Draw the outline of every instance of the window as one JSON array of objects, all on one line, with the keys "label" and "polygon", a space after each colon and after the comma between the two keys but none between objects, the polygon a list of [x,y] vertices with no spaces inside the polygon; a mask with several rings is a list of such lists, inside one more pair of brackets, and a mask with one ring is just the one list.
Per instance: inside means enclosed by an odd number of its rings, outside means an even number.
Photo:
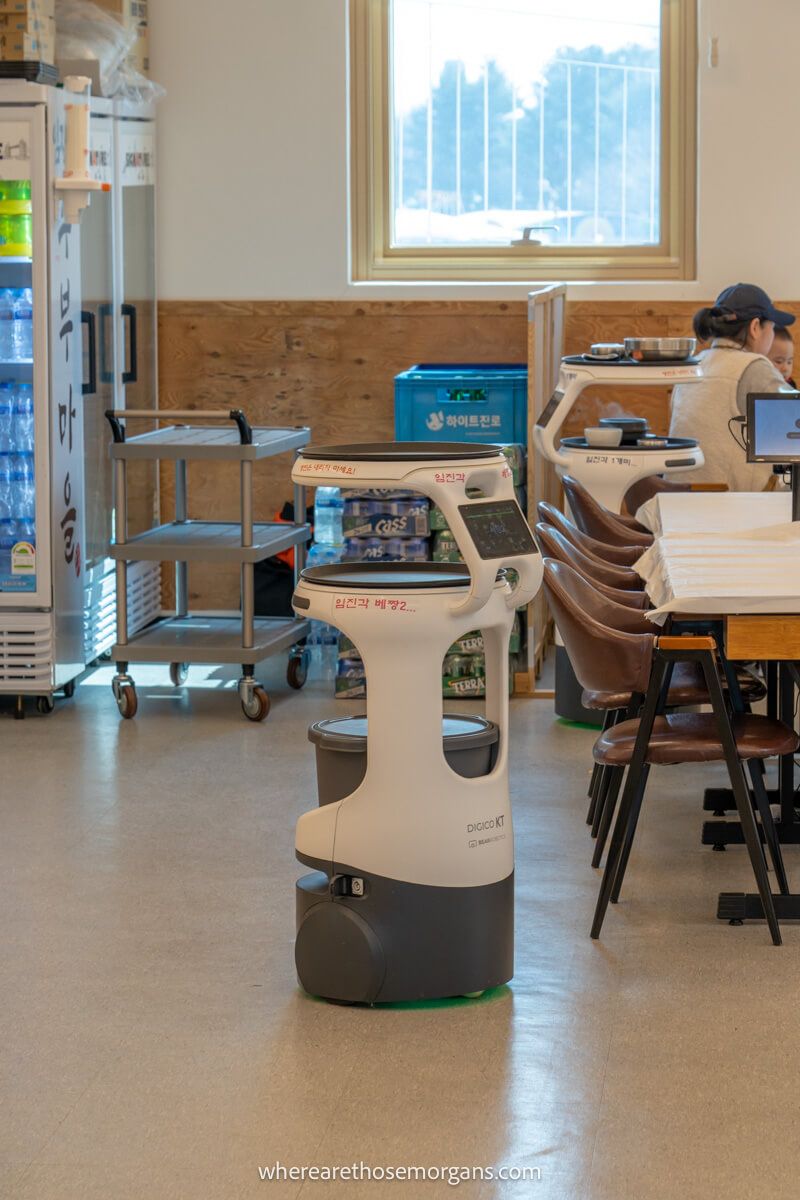
[{"label": "window", "polygon": [[696,0],[468,0],[351,0],[351,130],[353,273],[356,280],[691,278],[694,271]]}]

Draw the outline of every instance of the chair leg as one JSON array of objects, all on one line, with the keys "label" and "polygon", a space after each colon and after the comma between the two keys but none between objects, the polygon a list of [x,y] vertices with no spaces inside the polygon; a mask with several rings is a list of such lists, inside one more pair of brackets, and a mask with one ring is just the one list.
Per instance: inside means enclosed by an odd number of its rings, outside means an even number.
[{"label": "chair leg", "polygon": [[668,685],[672,670],[672,664],[662,657],[655,657],[647,695],[639,721],[639,725],[611,842],[596,907],[590,936],[596,940],[599,936],[618,869],[626,832],[634,804],[639,810],[647,778],[645,763],[649,742],[658,708],[663,705],[662,688]]},{"label": "chair leg", "polygon": [[592,861],[592,867],[596,869],[600,866],[614,815],[624,773],[624,767],[610,768],[610,781],[605,800]]},{"label": "chair leg", "polygon": [[599,937],[605,915],[617,875],[630,817],[635,806],[639,810],[646,781],[646,773],[643,765],[639,770],[635,770],[632,764],[629,768],[605,866],[590,936],[595,940]]},{"label": "chair leg", "polygon": [[[596,836],[595,823],[596,825],[599,794],[604,768],[600,763],[594,763],[588,794],[590,802],[587,814],[586,823],[593,826],[592,836]],[[602,728],[603,733],[615,723],[615,710],[606,710]]]},{"label": "chair leg", "polygon": [[767,715],[775,720],[778,715],[778,666],[777,662],[771,661],[767,661],[765,665],[765,672],[767,691]]},{"label": "chair leg", "polygon": [[613,904],[618,903],[621,888],[631,851],[638,821],[650,768],[649,764],[645,764],[642,774],[642,783],[634,799],[625,833],[616,874],[609,901]]},{"label": "chair leg", "polygon": [[780,893],[787,896],[790,891],[780,844],[772,814],[762,772],[763,768],[763,760],[750,760],[748,765],[752,783],[754,796]]},{"label": "chair leg", "polygon": [[586,823],[591,825],[593,823],[597,800],[597,791],[601,767],[599,763],[594,763],[587,795],[590,801],[586,819]]},{"label": "chair leg", "polygon": [[592,838],[597,838],[606,804],[611,779],[609,767],[603,766],[601,771],[596,804],[592,823],[591,834]]},{"label": "chair leg", "polygon": [[782,940],[771,891],[766,861],[754,815],[750,793],[745,780],[732,729],[725,706],[724,698],[714,659],[710,653],[703,653],[700,658],[713,711],[715,715],[738,813],[763,909],[774,945],[782,945]]}]

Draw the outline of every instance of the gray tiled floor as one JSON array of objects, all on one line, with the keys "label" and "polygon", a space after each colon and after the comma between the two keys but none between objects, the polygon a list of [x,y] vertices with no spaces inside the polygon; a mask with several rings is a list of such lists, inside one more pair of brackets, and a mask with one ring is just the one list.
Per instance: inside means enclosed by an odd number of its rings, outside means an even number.
[{"label": "gray tiled floor", "polygon": [[[313,756],[304,736],[309,720],[342,710],[319,682],[289,694],[277,662],[264,670],[274,708],[264,726],[249,725],[213,671],[203,685],[175,694],[156,670],[142,671],[137,721],[121,724],[102,672],[50,717],[17,723],[0,713],[3,777],[0,795],[0,895],[3,917],[0,995],[0,1195],[9,1200],[246,1200],[254,1196],[544,1198],[551,1200],[663,1200],[668,1197],[795,1200],[800,1162],[800,1107],[797,1096],[799,930],[790,926],[778,951],[759,925],[732,929],[714,920],[717,891],[752,887],[743,851],[713,854],[699,847],[701,787],[720,778],[717,767],[656,772],[621,904],[609,913],[601,944],[591,944],[587,933],[599,878],[590,868],[584,796],[592,734],[554,722],[547,702],[518,701],[512,705],[512,773],[518,857],[517,969],[513,984],[487,999],[426,1008],[345,1009],[309,1000],[296,990],[292,960],[295,819],[314,799]],[[257,1171],[279,1160],[288,1166],[347,1163],[540,1167],[539,1183],[265,1183]],[[800,891],[800,863],[790,850],[789,870]]]}]

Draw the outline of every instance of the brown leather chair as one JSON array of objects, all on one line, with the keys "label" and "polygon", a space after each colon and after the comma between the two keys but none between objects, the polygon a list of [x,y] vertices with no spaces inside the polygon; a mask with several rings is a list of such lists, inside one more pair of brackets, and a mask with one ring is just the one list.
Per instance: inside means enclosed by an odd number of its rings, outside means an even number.
[{"label": "brown leather chair", "polygon": [[[561,583],[581,610],[609,628],[622,632],[655,635],[658,631],[641,610],[633,609],[606,596],[568,564],[564,564],[559,575]],[[600,865],[613,814],[613,804],[608,803],[613,780],[608,769],[596,763],[589,791],[591,801],[587,820],[592,826],[592,836],[597,838],[592,863],[596,867]],[[702,671],[697,663],[677,663],[673,671],[666,700],[666,708],[691,707],[710,704],[710,699]],[[607,687],[601,690],[584,690],[581,701],[585,708],[605,712],[604,731],[623,719],[623,715],[635,716],[632,693]],[[750,704],[763,698],[766,693],[763,683],[747,671],[736,675],[742,702],[749,709]]]},{"label": "brown leather chair", "polygon": [[[578,605],[602,624],[622,632],[655,634],[656,629],[641,610],[622,604],[601,592],[588,580],[566,563],[560,579]],[[595,762],[589,788],[590,805],[586,821],[592,828],[592,837],[596,839],[592,867],[600,866],[613,814],[614,804],[609,802],[614,770]],[[671,679],[667,704],[670,708],[707,704],[709,699],[701,671],[693,664],[678,664]],[[581,702],[586,709],[604,712],[604,731],[628,715],[636,716],[632,693],[607,688],[602,690],[583,690]]]},{"label": "brown leather chair", "polygon": [[[589,692],[612,688],[631,693],[642,705],[640,717],[623,721],[602,732],[593,749],[596,762],[627,771],[591,932],[593,939],[599,936],[608,903],[617,901],[627,865],[651,765],[725,761],[763,908],[775,945],[780,944],[781,938],[759,833],[741,763],[748,762],[756,806],[781,893],[788,894],[788,883],[763,779],[754,763],[769,757],[795,752],[800,741],[792,729],[772,718],[743,713],[729,717],[718,673],[717,649],[712,637],[675,637],[619,631],[607,627],[580,608],[565,581],[567,569],[561,562],[544,562],[544,590],[579,682]],[[693,661],[701,664],[713,710],[710,714],[664,713],[670,677],[677,661]]]},{"label": "brown leather chair", "polygon": [[564,514],[548,502],[540,501],[537,505],[537,513],[540,521],[552,525],[587,554],[592,554],[602,562],[628,567],[633,565],[642,555],[647,547],[636,545],[614,545],[600,541],[583,532]]},{"label": "brown leather chair", "polygon": [[632,517],[615,513],[600,503],[583,484],[571,476],[565,475],[561,480],[571,513],[578,528],[584,533],[600,541],[613,545],[639,545],[646,547],[653,543],[653,535]]},{"label": "brown leather chair", "polygon": [[643,593],[643,580],[630,568],[602,562],[597,556],[586,552],[553,526],[542,522],[537,522],[534,532],[542,553],[563,561],[568,561],[582,574],[591,580],[621,591]]},{"label": "brown leather chair", "polygon": [[676,482],[662,476],[654,475],[640,480],[631,486],[625,494],[623,502],[629,513],[634,514],[645,503],[658,493],[665,492],[688,492],[692,490],[690,484]]}]

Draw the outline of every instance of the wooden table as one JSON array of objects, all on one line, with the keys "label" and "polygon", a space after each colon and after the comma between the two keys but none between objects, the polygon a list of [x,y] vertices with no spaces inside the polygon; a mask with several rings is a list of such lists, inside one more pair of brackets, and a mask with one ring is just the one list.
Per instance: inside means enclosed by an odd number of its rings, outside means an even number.
[{"label": "wooden table", "polygon": [[[703,616],[719,625],[724,656],[735,662],[763,661],[768,664],[768,676],[775,681],[777,694],[771,701],[769,710],[790,725],[795,725],[795,694],[800,682],[800,523],[790,523],[790,497],[785,493],[665,494],[656,497],[639,511],[638,518],[658,532],[656,542],[635,565],[655,605],[653,618],[656,623],[687,621]],[[797,813],[793,754],[780,759],[778,788],[769,790],[770,802],[780,804],[780,820],[776,822],[781,844],[800,844],[800,820]],[[718,850],[745,841],[739,821],[717,820],[704,823],[702,842]],[[736,921],[763,915],[758,895],[721,894],[718,916]],[[730,788],[708,788],[704,797],[704,808],[721,818],[735,806]],[[775,898],[778,919],[800,919],[800,894]]]}]

